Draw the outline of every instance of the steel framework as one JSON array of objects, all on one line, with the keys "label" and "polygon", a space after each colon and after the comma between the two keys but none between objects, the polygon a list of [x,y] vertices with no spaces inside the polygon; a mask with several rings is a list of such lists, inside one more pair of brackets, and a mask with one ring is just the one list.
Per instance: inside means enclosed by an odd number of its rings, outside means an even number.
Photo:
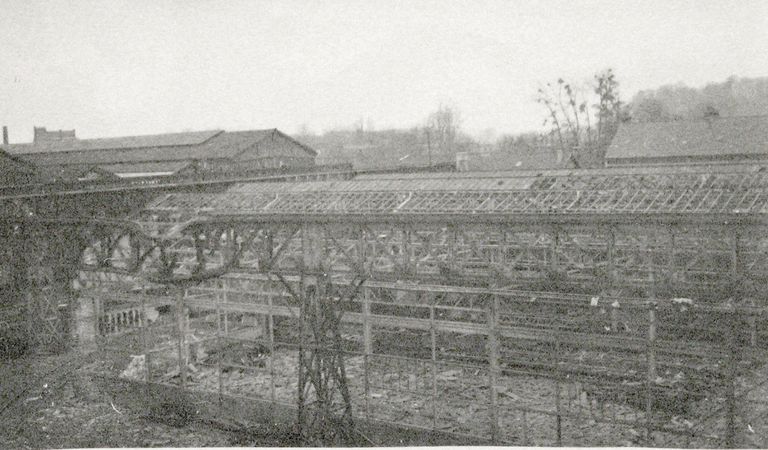
[{"label": "steel framework", "polygon": [[[695,397],[695,385],[724,397],[729,422],[719,444],[735,445],[736,402],[750,393],[734,389],[740,360],[764,363],[765,283],[768,267],[765,227],[768,176],[761,167],[737,166],[718,171],[652,169],[630,173],[614,170],[478,176],[433,174],[422,179],[405,175],[368,176],[349,181],[238,185],[221,194],[165,194],[126,221],[74,221],[87,244],[81,268],[82,295],[110,298],[98,286],[130,292],[161,285],[178,286],[184,294],[175,299],[150,301],[173,306],[177,319],[179,381],[186,383],[189,311],[214,311],[218,325],[212,340],[226,339],[228,313],[268,317],[269,347],[274,349],[274,320],[287,320],[299,326],[299,412],[310,398],[345,416],[371,417],[378,354],[375,339],[398,329],[427,335],[426,354],[414,353],[410,375],[420,384],[419,363],[431,364],[431,380],[421,394],[432,398],[432,429],[439,428],[438,367],[449,361],[479,371],[488,397],[488,434],[495,441],[522,442],[500,431],[507,409],[556,417],[557,443],[576,413],[569,409],[573,383],[600,384],[603,397],[640,395],[642,407],[634,418],[601,417],[601,422],[646,428],[647,437],[659,432],[698,437],[708,425],[703,419],[690,428],[672,427],[659,410],[659,402],[673,392]],[[502,403],[498,380],[520,371],[550,378],[555,383],[554,410]],[[362,414],[351,410],[354,396],[344,382],[344,360],[357,354],[363,358]],[[453,342],[481,336],[482,350],[461,349],[443,354],[441,339]],[[362,347],[340,359],[345,327],[359,331]],[[125,294],[120,304],[147,304],[147,296]],[[110,320],[116,330],[128,322],[146,326],[145,320],[128,321],[115,313]],[[682,391],[669,384],[676,373],[692,381]],[[306,330],[308,313],[329,326]],[[271,392],[275,392],[275,371],[270,358]],[[218,360],[218,378],[224,372]]]}]

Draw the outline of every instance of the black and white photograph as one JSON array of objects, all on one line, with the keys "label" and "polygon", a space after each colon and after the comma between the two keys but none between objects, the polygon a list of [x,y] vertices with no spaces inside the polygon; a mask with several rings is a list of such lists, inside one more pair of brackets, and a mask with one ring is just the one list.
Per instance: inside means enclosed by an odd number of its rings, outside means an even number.
[{"label": "black and white photograph", "polygon": [[768,448],[768,0],[0,0],[0,449],[317,447],[490,447]]}]

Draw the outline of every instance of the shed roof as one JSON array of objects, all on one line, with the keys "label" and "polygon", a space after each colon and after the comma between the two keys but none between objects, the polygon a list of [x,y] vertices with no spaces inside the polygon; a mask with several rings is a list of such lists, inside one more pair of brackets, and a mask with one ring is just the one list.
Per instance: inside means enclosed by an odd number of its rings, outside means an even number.
[{"label": "shed roof", "polygon": [[622,123],[607,151],[606,160],[646,158],[702,157],[711,158],[742,155],[756,155],[768,158],[768,116],[741,116],[739,117],[715,117],[705,120],[638,123]]}]

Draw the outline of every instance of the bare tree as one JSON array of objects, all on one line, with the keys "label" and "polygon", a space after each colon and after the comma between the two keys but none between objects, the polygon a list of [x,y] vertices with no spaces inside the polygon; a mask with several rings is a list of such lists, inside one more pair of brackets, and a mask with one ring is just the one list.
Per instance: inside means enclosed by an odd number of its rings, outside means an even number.
[{"label": "bare tree", "polygon": [[551,83],[547,83],[545,88],[538,88],[536,101],[547,109],[547,116],[542,124],[550,126],[550,134],[556,138],[559,146],[559,160],[564,160],[574,156],[578,157],[587,149],[591,148],[593,136],[590,116],[586,101],[580,99],[577,91],[560,77],[554,87]]},{"label": "bare tree", "polygon": [[428,137],[430,143],[430,147],[435,149],[438,153],[454,153],[456,141],[459,132],[460,122],[460,116],[458,111],[448,106],[440,105],[437,111],[434,112],[428,117],[425,129],[425,133]]},{"label": "bare tree", "polygon": [[[619,98],[618,83],[612,70],[608,70],[594,75],[594,84],[590,86],[593,95],[588,98],[589,92],[585,89],[580,89],[560,78],[555,84],[547,83],[545,87],[538,89],[536,101],[547,109],[547,115],[543,123],[550,128],[549,134],[554,138],[559,148],[559,160],[572,159],[577,163],[595,164],[595,160],[601,158],[615,133],[622,116],[622,103]],[[592,101],[592,110],[588,107]]]},{"label": "bare tree", "polygon": [[598,102],[594,107],[597,111],[597,117],[598,117],[596,142],[600,151],[605,150],[613,138],[624,115],[623,109],[624,105],[619,98],[618,83],[611,68],[594,75],[595,84],[594,92],[597,96]]}]

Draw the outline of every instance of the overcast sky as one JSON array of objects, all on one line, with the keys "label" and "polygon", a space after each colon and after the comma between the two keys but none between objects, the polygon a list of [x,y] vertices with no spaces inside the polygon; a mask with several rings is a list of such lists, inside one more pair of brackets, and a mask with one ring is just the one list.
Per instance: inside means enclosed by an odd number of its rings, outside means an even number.
[{"label": "overcast sky", "polygon": [[460,110],[464,130],[479,136],[486,128],[506,133],[537,130],[544,114],[533,101],[538,85],[561,77],[586,83],[595,72],[611,66],[616,71],[625,100],[639,90],[680,82],[696,87],[731,76],[748,77],[768,76],[768,0],[632,1],[375,1],[349,0],[327,1],[77,1],[45,2],[0,0],[0,123],[10,126],[11,143],[31,141],[33,125],[75,130],[81,138],[221,128],[229,130],[277,127],[292,134],[303,124],[316,132],[348,126],[362,118],[380,128],[417,126],[443,102]]}]

